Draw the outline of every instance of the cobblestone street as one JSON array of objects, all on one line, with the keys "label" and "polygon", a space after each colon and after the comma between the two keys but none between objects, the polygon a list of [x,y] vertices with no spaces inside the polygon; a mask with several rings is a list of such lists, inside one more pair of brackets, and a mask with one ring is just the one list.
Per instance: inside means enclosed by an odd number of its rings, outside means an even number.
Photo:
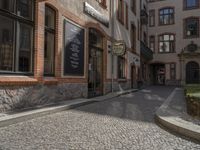
[{"label": "cobblestone street", "polygon": [[138,92],[118,97],[113,99],[84,106],[47,116],[38,118],[6,127],[0,129],[0,150],[27,150],[32,149],[39,150],[43,149],[47,150],[59,150],[74,149],[79,150],[88,149],[109,150],[113,149],[148,150],[200,150],[200,145],[192,142],[170,133],[157,126],[154,122],[154,115],[156,111],[173,90],[173,87],[159,87],[150,87]]}]

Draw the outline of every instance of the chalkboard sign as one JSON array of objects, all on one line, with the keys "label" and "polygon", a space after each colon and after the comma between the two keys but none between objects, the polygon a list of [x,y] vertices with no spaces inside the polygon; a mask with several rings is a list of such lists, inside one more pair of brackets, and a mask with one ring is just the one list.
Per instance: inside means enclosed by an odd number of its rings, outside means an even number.
[{"label": "chalkboard sign", "polygon": [[85,75],[84,74],[84,31],[85,33],[84,29],[77,26],[73,24],[66,20],[64,20],[64,75],[81,76]]}]

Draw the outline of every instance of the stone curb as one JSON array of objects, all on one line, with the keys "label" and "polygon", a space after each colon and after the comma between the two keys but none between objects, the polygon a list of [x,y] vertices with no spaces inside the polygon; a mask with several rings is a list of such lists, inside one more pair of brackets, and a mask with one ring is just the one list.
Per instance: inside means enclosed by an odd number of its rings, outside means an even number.
[{"label": "stone curb", "polygon": [[3,127],[7,126],[21,122],[43,116],[48,115],[59,112],[71,109],[85,105],[97,102],[103,101],[116,97],[126,94],[127,94],[138,91],[137,89],[133,89],[135,90],[131,90],[120,92],[111,93],[107,95],[90,99],[83,99],[71,100],[70,103],[57,106],[46,106],[48,107],[33,110],[27,111],[22,112],[11,115],[8,115],[0,117],[0,128]]},{"label": "stone curb", "polygon": [[170,95],[157,111],[155,115],[155,118],[156,122],[169,129],[179,134],[192,139],[198,142],[200,142],[200,126],[194,124],[188,121],[186,121],[180,118],[176,112],[174,111],[169,114],[167,111],[167,109],[173,97],[176,93],[177,90],[181,90],[177,88],[170,94]]}]

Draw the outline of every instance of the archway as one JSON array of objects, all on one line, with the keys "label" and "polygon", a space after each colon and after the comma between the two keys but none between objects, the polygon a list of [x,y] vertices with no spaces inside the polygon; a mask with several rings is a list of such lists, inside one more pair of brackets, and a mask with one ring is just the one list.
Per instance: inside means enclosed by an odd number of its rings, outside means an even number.
[{"label": "archway", "polygon": [[89,31],[89,61],[88,72],[88,97],[93,97],[103,95],[103,37],[101,33],[97,30],[93,28],[90,28]]},{"label": "archway", "polygon": [[199,83],[200,79],[199,72],[199,64],[197,62],[191,61],[187,63],[186,66],[186,83],[188,84],[192,84]]}]

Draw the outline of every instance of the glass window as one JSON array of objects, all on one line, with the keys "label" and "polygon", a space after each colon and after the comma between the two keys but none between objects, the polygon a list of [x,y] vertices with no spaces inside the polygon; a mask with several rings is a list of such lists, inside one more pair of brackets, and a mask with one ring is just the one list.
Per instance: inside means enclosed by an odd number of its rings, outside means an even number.
[{"label": "glass window", "polygon": [[149,13],[149,25],[150,27],[155,26],[155,10],[150,10]]},{"label": "glass window", "polygon": [[184,4],[186,9],[190,9],[200,7],[198,6],[199,4],[199,0],[185,0],[185,4]]},{"label": "glass window", "polygon": [[199,19],[197,18],[188,18],[187,20],[186,18],[184,25],[185,25],[184,29],[185,27],[185,37],[198,37],[199,35]]},{"label": "glass window", "polygon": [[172,8],[163,8],[165,9],[161,9],[159,13],[160,14],[159,19],[159,24],[162,25],[167,25],[175,23],[174,22],[174,9]]},{"label": "glass window", "polygon": [[171,80],[175,80],[176,78],[176,65],[177,64],[174,63],[170,64],[170,76]]},{"label": "glass window", "polygon": [[125,58],[124,57],[120,57],[119,55],[118,60],[118,78],[121,79],[125,79],[126,78],[125,75]]},{"label": "glass window", "polygon": [[13,71],[13,60],[14,50],[13,52],[14,44],[13,40],[14,38],[13,32],[14,26],[14,21],[8,18],[1,16],[0,17],[0,23],[1,21],[0,28],[0,70],[3,71]]},{"label": "glass window", "polygon": [[17,12],[18,11],[17,13],[18,15],[28,19],[32,20],[32,14],[33,14],[32,10],[33,4],[32,5],[33,1],[29,0],[17,0],[18,6]]},{"label": "glass window", "polygon": [[47,6],[45,8],[45,41],[44,46],[45,44],[44,51],[44,75],[54,75],[55,61],[55,11],[51,8]]},{"label": "glass window", "polygon": [[14,8],[15,0],[0,0],[0,9],[2,9],[12,12],[14,12]]},{"label": "glass window", "polygon": [[162,53],[167,53],[174,52],[175,48],[175,38],[173,34],[163,34],[165,35],[160,35],[159,38],[159,52]]},{"label": "glass window", "polygon": [[149,40],[149,44],[150,48],[154,53],[155,51],[155,36],[150,36]]},{"label": "glass window", "polygon": [[[1,0],[0,3],[0,11],[1,9],[5,10],[9,11],[9,12],[3,11],[1,12],[0,19],[1,24],[0,25],[0,72],[5,72],[9,73],[13,72],[20,73],[32,73],[32,68],[33,62],[32,64],[33,51],[32,53],[33,47],[32,49],[33,43],[33,27],[34,25],[32,19],[31,21],[33,9],[32,5],[33,1],[31,0],[26,1],[18,0],[19,1],[11,0]],[[22,20],[26,17],[26,19],[30,19],[30,23],[26,23]],[[17,13],[21,19],[19,20],[16,16]],[[22,3],[24,4],[22,7]],[[25,7],[25,3],[27,4]],[[8,13],[10,12],[14,12],[12,13]],[[17,11],[18,13],[15,12]],[[27,13],[30,12],[32,13]]]},{"label": "glass window", "polygon": [[20,38],[19,44],[20,42],[19,49],[19,53],[18,70],[20,72],[29,72],[27,71],[31,70],[32,52],[32,43],[31,39],[32,35],[32,27],[30,26],[28,26],[24,24],[20,24],[20,36],[19,40]]}]

